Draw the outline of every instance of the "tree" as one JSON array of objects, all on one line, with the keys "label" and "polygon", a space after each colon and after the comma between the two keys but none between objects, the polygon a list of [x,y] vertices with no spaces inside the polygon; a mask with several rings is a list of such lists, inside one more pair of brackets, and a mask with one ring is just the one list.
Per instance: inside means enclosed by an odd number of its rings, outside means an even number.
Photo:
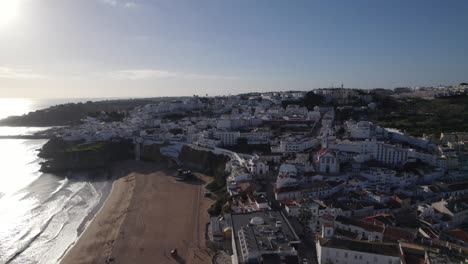
[{"label": "tree", "polygon": [[301,206],[299,210],[299,214],[298,219],[301,224],[306,227],[308,226],[308,224],[312,217],[312,214],[310,210],[311,209],[304,205],[301,205]]},{"label": "tree", "polygon": [[325,101],[325,98],[321,95],[316,94],[312,91],[311,91],[307,93],[306,94],[304,98],[304,106],[305,106],[310,110],[314,108],[312,107],[323,105]]},{"label": "tree", "polygon": [[169,130],[169,132],[175,135],[181,134],[183,133],[183,129],[179,128],[173,128]]},{"label": "tree", "polygon": [[340,127],[340,129],[336,132],[336,136],[339,138],[342,138],[345,134],[346,130],[342,127]]}]

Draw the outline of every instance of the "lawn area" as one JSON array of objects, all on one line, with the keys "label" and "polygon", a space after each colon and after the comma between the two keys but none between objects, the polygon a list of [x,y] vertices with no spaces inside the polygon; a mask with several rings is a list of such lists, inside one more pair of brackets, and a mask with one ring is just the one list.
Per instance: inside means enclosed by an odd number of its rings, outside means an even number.
[{"label": "lawn area", "polygon": [[65,150],[69,153],[74,152],[95,152],[104,150],[105,148],[108,144],[105,142],[98,142],[96,143],[80,145],[76,145]]}]

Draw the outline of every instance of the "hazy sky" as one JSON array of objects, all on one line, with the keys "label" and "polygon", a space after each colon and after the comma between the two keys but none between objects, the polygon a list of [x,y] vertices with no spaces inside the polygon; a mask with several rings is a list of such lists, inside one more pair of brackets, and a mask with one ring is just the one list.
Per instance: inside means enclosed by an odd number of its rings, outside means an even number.
[{"label": "hazy sky", "polygon": [[126,97],[207,94],[213,95],[254,91],[308,89],[341,85],[365,88],[448,84],[468,81],[468,1],[396,0],[290,1],[256,0],[0,0],[0,97]]}]

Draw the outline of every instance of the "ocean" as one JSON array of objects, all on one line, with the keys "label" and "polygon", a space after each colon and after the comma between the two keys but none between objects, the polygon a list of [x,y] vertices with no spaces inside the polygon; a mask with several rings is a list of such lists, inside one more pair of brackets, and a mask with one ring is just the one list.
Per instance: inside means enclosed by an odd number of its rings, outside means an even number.
[{"label": "ocean", "polygon": [[26,114],[30,112],[50,107],[55,105],[69,103],[73,103],[91,101],[97,101],[109,99],[110,98],[71,98],[39,99],[17,98],[0,98],[0,120],[9,116]]},{"label": "ocean", "polygon": [[[110,189],[111,183],[101,176],[96,178],[86,173],[75,174],[70,177],[61,176],[39,172],[41,159],[37,157],[37,152],[47,141],[43,140],[0,139],[0,263],[55,263],[59,262],[64,253],[71,247],[93,215],[106,197]],[[21,99],[0,99],[0,119],[10,115],[20,115],[43,108],[62,103],[84,101],[79,99],[61,99],[43,100]],[[44,128],[0,127],[0,135],[19,135],[29,134]]]}]

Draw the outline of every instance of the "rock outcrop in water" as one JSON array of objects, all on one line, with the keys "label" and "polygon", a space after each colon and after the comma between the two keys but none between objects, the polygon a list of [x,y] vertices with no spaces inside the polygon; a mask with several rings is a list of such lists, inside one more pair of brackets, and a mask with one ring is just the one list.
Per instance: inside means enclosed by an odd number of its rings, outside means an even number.
[{"label": "rock outcrop in water", "polygon": [[65,141],[58,138],[54,138],[46,143],[40,151],[39,156],[46,160],[42,163],[41,170],[43,172],[59,173],[72,170],[82,170],[102,168],[107,167],[110,162],[132,159],[134,157],[133,150],[133,144],[131,140],[110,141],[85,144],[79,141]]}]

